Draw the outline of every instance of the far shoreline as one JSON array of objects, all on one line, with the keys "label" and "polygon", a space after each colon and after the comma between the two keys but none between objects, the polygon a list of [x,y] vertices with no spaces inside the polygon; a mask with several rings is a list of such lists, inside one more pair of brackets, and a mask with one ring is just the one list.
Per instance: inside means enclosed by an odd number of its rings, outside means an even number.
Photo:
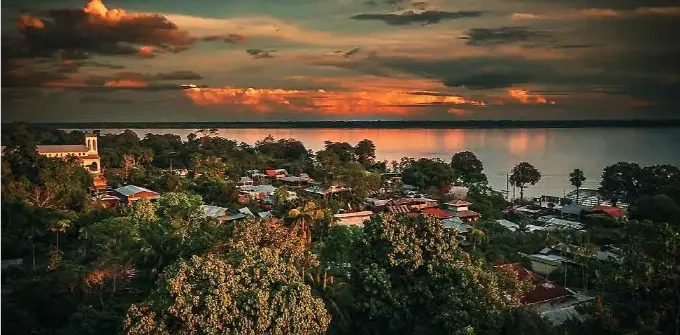
[{"label": "far shoreline", "polygon": [[[626,120],[477,120],[455,121],[281,121],[247,122],[222,121],[208,122],[35,122],[29,123],[35,126],[53,129],[208,129],[212,128],[225,129],[360,129],[449,129],[462,128],[491,129],[514,128],[667,128],[680,127],[680,119],[672,119],[656,120],[652,119],[638,120]],[[3,125],[9,125],[11,122],[3,122]]]}]

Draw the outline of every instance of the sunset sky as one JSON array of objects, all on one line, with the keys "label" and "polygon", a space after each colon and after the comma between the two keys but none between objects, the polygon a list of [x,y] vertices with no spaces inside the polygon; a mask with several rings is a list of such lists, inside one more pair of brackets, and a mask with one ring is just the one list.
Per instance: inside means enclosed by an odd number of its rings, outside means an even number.
[{"label": "sunset sky", "polygon": [[[2,1],[2,121],[220,121],[545,119],[678,118],[680,90],[680,5],[677,0],[459,0],[195,0],[41,1]],[[182,89],[181,84],[196,84],[200,88]]]}]

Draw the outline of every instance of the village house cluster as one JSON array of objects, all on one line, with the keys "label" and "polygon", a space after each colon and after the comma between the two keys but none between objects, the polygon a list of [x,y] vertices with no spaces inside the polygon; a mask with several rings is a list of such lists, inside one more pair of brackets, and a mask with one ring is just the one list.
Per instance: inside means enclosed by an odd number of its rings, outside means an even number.
[{"label": "village house cluster", "polygon": [[[444,201],[419,193],[415,187],[402,184],[400,173],[385,173],[381,176],[385,187],[366,198],[360,206],[345,206],[333,214],[336,224],[362,228],[365,222],[375,215],[381,213],[403,214],[409,216],[429,215],[440,221],[444,228],[455,230],[459,244],[466,249],[473,248],[475,226],[482,218],[481,214],[473,210],[474,204],[467,200],[468,188],[461,186],[451,186]],[[204,214],[223,223],[250,218],[265,219],[273,216],[272,209],[277,202],[302,198],[306,201],[340,199],[352,194],[352,189],[339,184],[325,185],[315,181],[306,174],[293,175],[284,169],[249,170],[235,182],[238,192],[237,209],[211,205],[203,205]],[[577,269],[582,266],[575,256],[580,246],[558,243],[524,256],[531,264],[532,271],[518,263],[504,264],[496,267],[503,271],[511,271],[534,284],[534,289],[526,293],[521,302],[525,307],[534,309],[557,325],[569,318],[580,318],[576,307],[592,298],[545,278],[559,269]],[[581,231],[585,228],[582,222],[584,215],[596,213],[618,219],[626,215],[624,207],[612,207],[593,190],[581,189],[579,198],[572,192],[563,198],[544,196],[534,199],[530,204],[516,205],[506,208],[503,212],[507,218],[511,214],[521,214],[524,218],[520,224],[506,219],[492,220],[515,235],[538,231],[556,231],[560,230]],[[84,145],[38,145],[38,153],[45,156],[66,159],[73,156],[94,176],[91,189],[92,198],[107,207],[130,206],[141,198],[154,202],[161,197],[160,193],[140,186],[126,185],[112,189],[102,174],[98,152],[98,140],[96,134],[86,134]],[[621,264],[616,245],[599,246],[595,253],[597,260],[614,264]],[[187,170],[175,170],[174,173],[187,178],[196,177]],[[390,186],[396,183],[401,185],[400,191],[394,191]]]}]

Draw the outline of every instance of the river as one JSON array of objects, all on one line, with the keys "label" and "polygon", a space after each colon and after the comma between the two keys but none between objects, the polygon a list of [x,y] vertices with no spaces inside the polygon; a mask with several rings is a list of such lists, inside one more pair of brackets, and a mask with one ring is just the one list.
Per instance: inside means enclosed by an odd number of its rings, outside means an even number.
[{"label": "river", "polygon": [[[572,189],[567,177],[574,168],[582,168],[587,178],[584,187],[597,188],[603,167],[621,161],[635,162],[641,165],[665,164],[680,165],[680,128],[552,128],[548,129],[219,129],[219,136],[252,144],[270,134],[275,138],[292,138],[302,141],[308,149],[316,151],[322,149],[325,141],[344,141],[354,144],[363,139],[370,139],[376,144],[376,155],[379,160],[398,160],[402,157],[438,157],[448,162],[456,151],[473,151],[483,163],[492,188],[500,190],[506,188],[506,175],[518,162],[527,161],[534,165],[543,175],[540,182],[526,190],[526,196],[534,196],[543,194],[559,196]],[[170,133],[179,135],[184,139],[197,129],[133,129],[141,138],[147,133],[161,134]],[[101,133],[119,133],[122,129],[104,129]]]}]

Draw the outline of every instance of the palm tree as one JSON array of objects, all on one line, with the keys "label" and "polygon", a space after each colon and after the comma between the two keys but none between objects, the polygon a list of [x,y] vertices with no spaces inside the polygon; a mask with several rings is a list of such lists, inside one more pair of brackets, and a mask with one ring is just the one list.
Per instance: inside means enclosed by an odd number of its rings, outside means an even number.
[{"label": "palm tree", "polygon": [[475,228],[471,231],[471,235],[473,240],[473,251],[476,250],[476,245],[483,240],[481,239],[486,235],[484,231],[483,231],[479,229]]},{"label": "palm tree", "polygon": [[292,218],[301,238],[305,244],[311,244],[311,225],[321,220],[323,220],[326,215],[325,210],[318,208],[314,202],[309,202],[301,208],[296,208],[289,211],[288,215]]},{"label": "palm tree", "polygon": [[579,197],[579,190],[583,183],[586,179],[582,170],[577,168],[577,169],[572,170],[574,171],[570,174],[570,179],[571,185],[575,187],[576,189],[576,202],[578,205]]},{"label": "palm tree", "polygon": [[125,154],[127,155],[123,155],[123,165],[125,177],[126,181],[128,177],[130,172],[130,171],[135,164],[135,160],[133,156],[129,155]]},{"label": "palm tree", "polygon": [[346,283],[335,279],[333,275],[328,275],[327,270],[324,265],[319,265],[316,269],[316,274],[312,274],[312,271],[307,272],[305,278],[308,285],[312,288],[312,292],[317,296],[323,299],[331,313],[342,321],[343,326],[347,326],[349,323],[346,315],[338,304],[338,300],[346,287]]}]

